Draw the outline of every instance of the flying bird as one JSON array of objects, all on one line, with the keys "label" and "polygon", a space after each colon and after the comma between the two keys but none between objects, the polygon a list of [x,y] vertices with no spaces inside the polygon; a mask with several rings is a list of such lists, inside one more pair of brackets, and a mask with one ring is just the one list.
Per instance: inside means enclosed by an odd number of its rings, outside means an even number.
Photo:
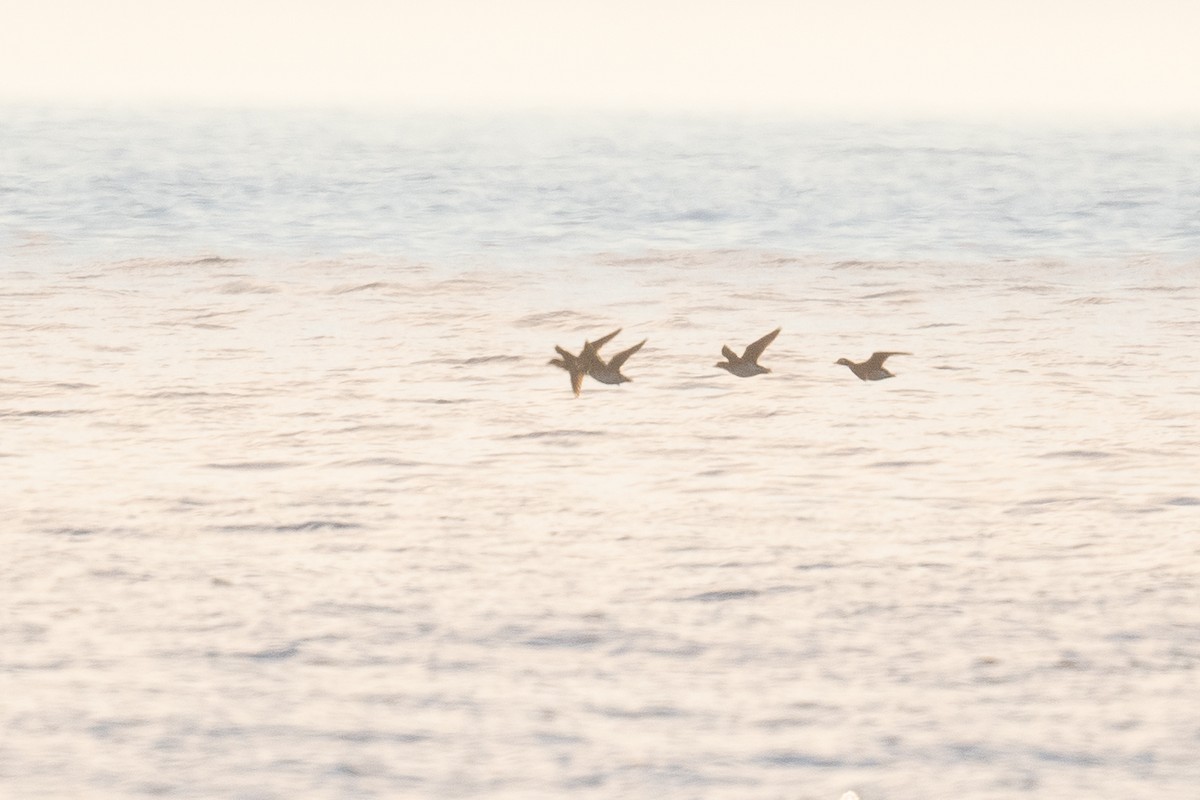
[{"label": "flying bird", "polygon": [[622,329],[617,329],[609,334],[598,339],[594,342],[586,340],[579,356],[579,357],[586,371],[596,367],[602,367],[604,362],[599,353],[600,348],[602,347],[620,333]]},{"label": "flying bird", "polygon": [[895,377],[893,373],[886,369],[883,365],[888,357],[896,355],[911,355],[911,353],[903,352],[875,352],[866,361],[859,363],[852,362],[845,358],[840,358],[835,364],[840,365],[845,365],[859,378],[864,381],[875,381]]},{"label": "flying bird", "polygon": [[588,374],[596,380],[605,384],[616,385],[633,380],[622,374],[620,370],[624,363],[646,343],[645,338],[643,341],[629,348],[614,355],[607,363],[595,353],[594,348],[585,347],[584,353],[580,358],[589,358]]},{"label": "flying bird", "polygon": [[593,342],[586,340],[580,355],[574,355],[556,344],[555,349],[561,358],[550,359],[549,364],[563,369],[569,373],[572,390],[576,398],[580,395],[584,378],[592,367],[598,364],[603,364],[598,352],[601,347],[621,332],[619,329]]},{"label": "flying bird", "polygon": [[771,370],[758,364],[758,360],[764,351],[780,333],[781,327],[771,332],[746,347],[742,356],[737,356],[726,344],[722,348],[722,354],[727,360],[723,362],[718,362],[715,366],[726,370],[737,377],[749,377],[770,372]]},{"label": "flying bird", "polygon": [[560,358],[550,359],[549,364],[557,366],[569,372],[571,387],[575,397],[579,397],[582,387],[583,379],[587,373],[587,369],[583,364],[581,358],[556,345],[555,350],[560,354]]}]

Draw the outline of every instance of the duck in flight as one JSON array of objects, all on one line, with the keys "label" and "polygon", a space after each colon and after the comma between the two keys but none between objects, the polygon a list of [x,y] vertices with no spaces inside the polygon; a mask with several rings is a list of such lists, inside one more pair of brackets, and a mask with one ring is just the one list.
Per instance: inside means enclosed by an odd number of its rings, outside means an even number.
[{"label": "duck in flight", "polygon": [[576,398],[580,395],[584,378],[594,366],[603,364],[598,351],[605,344],[620,333],[619,329],[593,342],[586,340],[579,356],[573,354],[556,344],[555,348],[560,357],[549,361],[550,365],[557,366],[569,373],[572,390]]},{"label": "duck in flight", "polygon": [[622,366],[630,357],[643,347],[647,340],[644,339],[637,344],[616,354],[607,363],[596,354],[594,345],[586,344],[581,357],[587,364],[587,374],[602,383],[610,385],[618,385],[632,380],[620,372]]},{"label": "duck in flight", "polygon": [[840,358],[835,364],[840,365],[845,365],[859,378],[864,381],[875,381],[895,377],[893,373],[886,369],[883,365],[888,357],[898,355],[911,355],[911,353],[903,352],[875,352],[866,361],[859,363],[852,362],[845,358]]},{"label": "duck in flight", "polygon": [[722,348],[722,354],[727,361],[715,363],[716,367],[724,369],[737,377],[749,377],[770,372],[771,370],[758,364],[758,360],[764,351],[780,333],[781,328],[777,328],[746,347],[741,358],[725,344]]},{"label": "duck in flight", "polygon": [[587,372],[579,356],[571,353],[556,344],[555,349],[561,358],[550,359],[549,364],[557,366],[569,373],[571,387],[575,397],[580,395],[583,379]]}]

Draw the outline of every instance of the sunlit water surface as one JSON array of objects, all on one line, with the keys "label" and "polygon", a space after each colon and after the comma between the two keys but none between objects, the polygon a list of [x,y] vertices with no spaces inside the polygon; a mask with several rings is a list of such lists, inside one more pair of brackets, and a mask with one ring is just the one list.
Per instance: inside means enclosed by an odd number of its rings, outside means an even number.
[{"label": "sunlit water surface", "polygon": [[[1023,235],[953,217],[962,233],[911,248],[903,213],[865,212],[860,246],[830,233],[809,251],[797,239],[753,233],[757,214],[704,224],[693,246],[679,246],[693,222],[627,223],[627,238],[605,231],[604,208],[533,237],[524,204],[502,225],[502,198],[442,211],[468,236],[399,210],[377,253],[362,253],[336,221],[304,233],[289,226],[307,205],[354,217],[308,189],[252,211],[209,194],[172,204],[135,194],[113,202],[161,204],[161,222],[133,219],[123,231],[106,200],[84,190],[77,218],[62,187],[6,211],[0,290],[0,505],[5,513],[0,665],[0,792],[10,797],[349,798],[835,798],[852,789],[863,798],[1191,797],[1199,783],[1200,383],[1192,360],[1200,327],[1192,185],[1145,214],[1153,236],[1109,224],[1121,247],[1056,225],[1041,257]],[[549,358],[620,327],[606,353],[649,340],[624,369],[634,382],[615,388],[588,380],[578,400]],[[773,373],[743,381],[713,367],[725,342],[736,350],[779,325],[784,330],[761,360]],[[896,379],[864,384],[833,361],[879,349],[910,351],[889,361]],[[29,169],[29,179],[70,184],[86,169],[63,169]],[[10,159],[5,197],[28,193]],[[211,204],[189,232],[181,206]],[[613,174],[590,163],[580,180],[604,184]],[[684,183],[708,179],[669,159]],[[636,214],[605,189],[615,213]],[[463,187],[435,176],[449,197]]]}]

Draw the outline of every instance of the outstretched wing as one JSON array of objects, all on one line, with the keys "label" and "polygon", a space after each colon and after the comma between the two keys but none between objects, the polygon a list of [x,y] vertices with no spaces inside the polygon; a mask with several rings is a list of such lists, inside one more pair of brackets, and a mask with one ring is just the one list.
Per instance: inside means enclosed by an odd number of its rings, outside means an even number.
[{"label": "outstretched wing", "polygon": [[570,376],[571,386],[575,397],[580,396],[583,381],[586,373],[584,371],[577,369],[572,369],[570,372]]},{"label": "outstretched wing", "polygon": [[907,352],[891,351],[893,352],[875,352],[862,366],[872,369],[877,369],[881,368],[888,357],[895,355],[912,355]]},{"label": "outstretched wing", "polygon": [[727,345],[723,345],[721,352],[728,362],[733,363],[740,361],[740,359]]},{"label": "outstretched wing", "polygon": [[781,331],[781,328],[778,328],[746,347],[743,358],[751,361],[756,362],[768,346],[771,344]]},{"label": "outstretched wing", "polygon": [[585,342],[585,348],[589,346],[596,352],[597,356],[600,348],[617,336],[621,331],[621,329],[617,329],[611,333],[598,339],[593,342]]},{"label": "outstretched wing", "polygon": [[619,371],[623,364],[645,344],[647,340],[643,341],[629,348],[614,355],[607,365],[610,369]]}]

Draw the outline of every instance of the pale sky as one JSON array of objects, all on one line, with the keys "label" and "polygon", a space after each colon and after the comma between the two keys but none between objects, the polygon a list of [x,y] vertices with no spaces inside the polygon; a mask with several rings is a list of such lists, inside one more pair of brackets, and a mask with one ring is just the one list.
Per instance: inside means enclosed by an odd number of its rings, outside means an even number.
[{"label": "pale sky", "polygon": [[215,105],[350,105],[370,107],[600,108],[872,114],[1041,114],[1200,117],[1200,0],[830,0],[798,2],[671,0],[203,0],[0,0],[0,102],[79,103],[173,103]]}]

